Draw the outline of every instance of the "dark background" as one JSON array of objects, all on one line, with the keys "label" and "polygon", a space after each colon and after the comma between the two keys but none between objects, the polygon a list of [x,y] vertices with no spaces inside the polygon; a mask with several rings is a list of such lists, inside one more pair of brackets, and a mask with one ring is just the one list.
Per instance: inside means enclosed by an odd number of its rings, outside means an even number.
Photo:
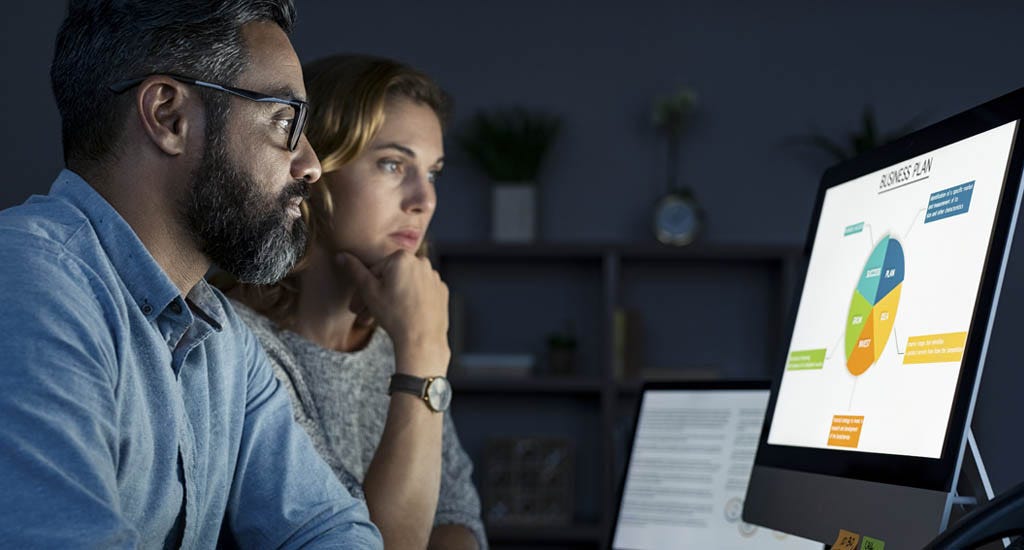
[{"label": "dark background", "polygon": [[[704,242],[746,245],[795,245],[803,243],[820,174],[830,161],[823,153],[784,145],[785,138],[817,129],[836,138],[856,128],[865,105],[872,105],[883,129],[894,129],[915,118],[928,124],[1024,85],[1020,2],[881,2],[832,3],[782,0],[765,4],[733,0],[604,2],[577,0],[490,2],[459,0],[432,2],[343,2],[298,1],[299,21],[292,39],[303,62],[335,52],[366,52],[398,58],[431,74],[456,100],[456,126],[478,108],[518,104],[561,114],[564,129],[541,176],[541,239],[553,243],[650,243],[650,206],[665,189],[664,146],[650,126],[651,101],[685,83],[699,92],[699,107],[683,143],[680,176],[694,190],[708,213]],[[5,3],[2,39],[3,94],[0,106],[5,140],[0,162],[8,171],[0,191],[0,208],[17,204],[33,193],[45,193],[60,167],[59,120],[49,87],[48,72],[56,30],[63,16],[63,1]],[[1023,480],[1020,395],[1024,374],[1014,342],[1024,322],[1024,244],[1017,244],[1011,259],[973,425],[997,492]],[[438,189],[440,206],[433,226],[433,240],[446,243],[486,241],[489,228],[489,184],[449,141],[449,161]],[[759,376],[775,370],[772,365],[731,366],[731,376]],[[736,308],[725,308],[706,325],[729,324]],[[730,349],[737,347],[718,332],[711,347]]]}]

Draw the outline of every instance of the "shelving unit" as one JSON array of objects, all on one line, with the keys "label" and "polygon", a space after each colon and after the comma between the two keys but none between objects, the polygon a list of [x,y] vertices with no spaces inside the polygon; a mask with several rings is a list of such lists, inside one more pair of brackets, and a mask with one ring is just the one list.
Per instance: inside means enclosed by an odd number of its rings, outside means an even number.
[{"label": "shelving unit", "polygon": [[605,382],[599,378],[569,377],[499,377],[469,376],[456,374],[451,377],[453,384],[458,384],[459,393],[482,394],[588,394],[599,395],[603,388]]},{"label": "shelving unit", "polygon": [[556,546],[562,548],[569,546],[592,547],[601,543],[605,535],[600,525],[570,525],[555,527],[534,527],[527,529],[519,527],[501,527],[489,528],[488,535],[493,547],[520,546],[524,548],[536,548],[545,545]]},{"label": "shelving unit", "polygon": [[[635,405],[641,381],[618,376],[614,313],[624,307],[642,321],[643,342],[634,342],[645,365],[677,379],[711,375],[717,378],[768,378],[780,355],[787,309],[803,258],[799,247],[697,244],[682,249],[654,245],[441,243],[433,246],[433,260],[465,314],[461,323],[453,319],[453,332],[461,333],[455,345],[470,353],[532,353],[539,359],[534,377],[486,377],[455,369],[450,373],[456,398],[453,410],[462,442],[480,474],[486,467],[483,454],[488,438],[498,436],[559,436],[575,441],[576,484],[574,521],[568,526],[518,527],[488,526],[493,548],[548,547],[594,548],[606,546]],[[578,344],[575,373],[558,376],[548,373],[544,362],[545,336],[568,325],[574,326]]]}]

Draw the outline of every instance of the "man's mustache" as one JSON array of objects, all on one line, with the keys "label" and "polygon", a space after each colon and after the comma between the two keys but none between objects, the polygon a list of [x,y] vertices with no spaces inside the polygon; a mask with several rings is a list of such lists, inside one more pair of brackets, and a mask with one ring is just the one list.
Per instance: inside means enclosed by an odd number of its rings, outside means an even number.
[{"label": "man's mustache", "polygon": [[308,199],[310,195],[311,185],[309,182],[303,179],[296,179],[282,192],[282,202],[286,203],[296,197],[300,197],[304,200]]}]

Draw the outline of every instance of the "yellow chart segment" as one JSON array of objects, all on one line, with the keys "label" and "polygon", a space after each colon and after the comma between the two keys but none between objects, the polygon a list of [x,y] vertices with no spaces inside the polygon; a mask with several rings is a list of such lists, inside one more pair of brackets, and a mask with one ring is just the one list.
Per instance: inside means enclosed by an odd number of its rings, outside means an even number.
[{"label": "yellow chart segment", "polygon": [[898,285],[887,295],[872,308],[872,318],[877,352],[875,358],[876,361],[887,343],[892,331],[901,294],[902,284]]}]

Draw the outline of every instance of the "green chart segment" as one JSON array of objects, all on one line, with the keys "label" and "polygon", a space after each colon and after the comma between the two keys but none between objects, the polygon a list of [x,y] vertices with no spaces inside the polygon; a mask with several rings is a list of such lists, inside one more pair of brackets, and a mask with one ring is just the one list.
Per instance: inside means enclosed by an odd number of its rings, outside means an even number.
[{"label": "green chart segment", "polygon": [[863,269],[852,298],[847,319],[845,339],[845,352],[848,370],[855,376],[862,374],[878,360],[890,336],[895,318],[904,279],[905,265],[903,249],[898,240],[887,235],[876,245]]}]

